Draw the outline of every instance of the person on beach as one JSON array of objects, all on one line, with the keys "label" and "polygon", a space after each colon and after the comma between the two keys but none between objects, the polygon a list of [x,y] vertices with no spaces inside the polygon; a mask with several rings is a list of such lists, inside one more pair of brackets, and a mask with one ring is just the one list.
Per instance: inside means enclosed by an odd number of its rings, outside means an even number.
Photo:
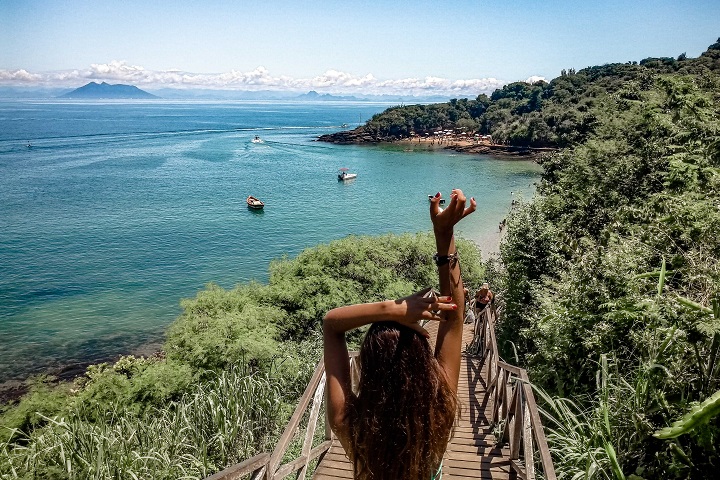
[{"label": "person on beach", "polygon": [[[452,190],[450,203],[443,211],[439,208],[441,193],[430,199],[430,213],[437,249],[434,259],[439,273],[440,297],[427,289],[400,299],[340,307],[327,312],[323,325],[324,353],[328,395],[327,410],[330,425],[353,464],[354,478],[362,480],[429,480],[441,478],[442,460],[457,412],[457,390],[461,357],[463,318],[458,303],[464,301],[462,277],[453,234],[455,224],[477,208],[474,197],[466,208],[466,198],[462,190]],[[360,375],[357,393],[352,392],[349,360],[345,332],[370,324],[361,346],[359,355]],[[429,334],[420,324],[421,320],[440,321],[434,351],[428,342]]]}]

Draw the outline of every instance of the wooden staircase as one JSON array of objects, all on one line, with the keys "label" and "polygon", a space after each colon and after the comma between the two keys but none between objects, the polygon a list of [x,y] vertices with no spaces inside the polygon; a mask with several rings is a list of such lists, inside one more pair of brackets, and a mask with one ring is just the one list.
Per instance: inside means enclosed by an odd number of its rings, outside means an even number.
[{"label": "wooden staircase", "polygon": [[[481,312],[476,312],[476,322],[464,325],[463,342],[466,346],[458,389],[461,411],[443,460],[443,480],[520,478],[530,480],[537,478],[539,470],[545,480],[555,480],[555,473],[532,390],[525,370],[502,362],[498,356],[494,331],[496,311],[492,308],[487,308]],[[288,477],[302,479],[307,478],[328,480],[353,478],[352,466],[338,440],[326,425],[321,433],[316,428],[324,402],[325,369],[321,360],[295,412],[272,454],[264,453],[217,473],[205,480],[231,480],[243,478],[274,480]],[[284,455],[293,438],[299,444],[302,422],[305,426],[300,457],[280,465]],[[437,333],[437,322],[431,322],[426,327],[433,343]],[[351,356],[351,369],[354,379],[359,375],[355,356]],[[312,399],[312,408],[307,411]]]}]

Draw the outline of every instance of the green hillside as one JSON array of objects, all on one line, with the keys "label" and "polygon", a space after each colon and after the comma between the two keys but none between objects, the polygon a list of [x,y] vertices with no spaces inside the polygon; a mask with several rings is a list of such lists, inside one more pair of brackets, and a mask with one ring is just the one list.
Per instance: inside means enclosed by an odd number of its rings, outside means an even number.
[{"label": "green hillside", "polygon": [[[375,115],[365,125],[356,129],[378,141],[389,141],[409,137],[412,132],[420,135],[442,129],[453,129],[492,135],[495,141],[520,146],[547,147],[564,147],[587,141],[606,120],[605,116],[626,104],[643,99],[642,93],[654,89],[657,79],[663,75],[688,76],[701,80],[717,73],[720,68],[720,48],[716,42],[700,58],[690,59],[682,55],[677,58],[647,58],[639,62],[611,64],[586,68],[578,71],[568,70],[549,82],[540,81],[533,84],[517,82],[506,85],[489,96],[483,94],[474,99],[456,99],[442,104],[398,106]],[[606,106],[608,98],[618,101]]]},{"label": "green hillside", "polygon": [[[573,405],[563,401],[546,406],[559,423],[547,422],[555,431],[551,438],[559,471],[571,475],[586,472],[588,478],[632,478],[713,478],[720,459],[720,417],[711,415],[711,409],[685,434],[672,439],[657,439],[653,434],[720,390],[718,298],[720,277],[720,40],[697,59],[646,59],[638,64],[608,65],[568,73],[546,84],[529,87],[509,86],[493,95],[506,119],[492,134],[502,138],[535,140],[567,148],[539,160],[545,170],[536,200],[513,211],[502,250],[505,311],[498,338],[507,358],[518,356],[531,370],[530,378],[549,392],[573,399]],[[534,103],[532,93],[508,99],[510,92],[533,92],[552,92],[537,110],[516,114],[513,109]]]}]

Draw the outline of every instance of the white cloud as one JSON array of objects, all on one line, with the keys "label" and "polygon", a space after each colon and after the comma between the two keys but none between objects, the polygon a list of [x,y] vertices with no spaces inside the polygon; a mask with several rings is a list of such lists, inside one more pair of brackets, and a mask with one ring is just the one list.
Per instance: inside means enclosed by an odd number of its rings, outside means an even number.
[{"label": "white cloud", "polygon": [[363,77],[356,77],[348,73],[332,70],[328,70],[322,75],[315,77],[308,81],[300,81],[301,84],[305,84],[310,87],[314,88],[333,87],[350,87],[354,88],[371,86],[375,83],[375,79],[372,74],[368,74]]},{"label": "white cloud", "polygon": [[14,71],[4,70],[0,70],[0,85],[4,84],[13,85],[24,85],[37,83],[42,80],[42,76],[38,74],[32,74],[23,69]]},{"label": "white cloud", "polygon": [[547,82],[547,80],[545,77],[541,76],[534,75],[529,77],[525,80],[525,84],[526,83],[532,84],[539,81],[543,81]]},{"label": "white cloud", "polygon": [[[505,83],[493,78],[451,80],[439,77],[429,76],[422,79],[414,78],[379,80],[371,73],[360,76],[332,69],[312,78],[298,78],[272,75],[265,67],[259,66],[253,70],[245,72],[235,70],[214,74],[184,72],[177,69],[154,71],[122,61],[115,60],[108,63],[91,64],[89,68],[56,72],[32,73],[22,70],[0,70],[0,85],[11,86],[50,86],[77,87],[90,81],[114,83],[126,83],[149,89],[162,87],[183,88],[246,90],[289,90],[298,91],[317,90],[330,93],[402,94],[407,95],[427,94],[476,96],[481,93],[489,93]],[[529,81],[543,77],[530,77]]]}]

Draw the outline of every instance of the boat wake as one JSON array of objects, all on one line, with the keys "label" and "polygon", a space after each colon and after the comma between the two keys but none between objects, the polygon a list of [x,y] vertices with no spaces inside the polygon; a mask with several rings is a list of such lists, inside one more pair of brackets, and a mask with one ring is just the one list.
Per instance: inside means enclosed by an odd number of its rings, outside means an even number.
[{"label": "boat wake", "polygon": [[[105,133],[62,136],[47,136],[31,138],[32,150],[48,148],[76,147],[80,145],[96,145],[141,140],[161,139],[171,137],[180,137],[216,135],[241,132],[253,132],[262,131],[266,132],[277,131],[322,130],[338,127],[318,126],[279,126],[277,127],[249,127],[214,129],[195,129],[118,133]],[[28,150],[28,139],[7,139],[0,141],[0,154],[15,152],[19,150]],[[266,144],[270,143],[283,144],[283,142],[274,142],[263,139],[261,143]],[[284,143],[288,145],[296,145],[298,144]]]}]

